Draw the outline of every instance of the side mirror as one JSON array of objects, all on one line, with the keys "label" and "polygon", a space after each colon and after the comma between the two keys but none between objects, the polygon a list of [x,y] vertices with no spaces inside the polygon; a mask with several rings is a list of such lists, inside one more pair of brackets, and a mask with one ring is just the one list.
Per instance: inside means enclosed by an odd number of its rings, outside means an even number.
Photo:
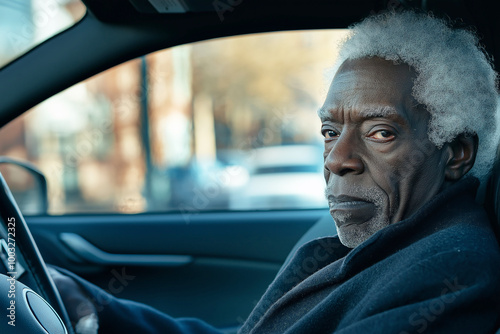
[{"label": "side mirror", "polygon": [[26,215],[45,215],[48,211],[48,199],[47,182],[45,177],[41,171],[35,166],[29,162],[21,161],[4,156],[0,156],[0,172],[4,177],[22,213]]}]

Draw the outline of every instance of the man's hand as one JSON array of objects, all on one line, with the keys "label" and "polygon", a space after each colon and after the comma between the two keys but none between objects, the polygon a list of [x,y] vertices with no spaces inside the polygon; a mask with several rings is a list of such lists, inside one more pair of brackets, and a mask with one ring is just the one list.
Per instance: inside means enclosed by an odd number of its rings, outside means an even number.
[{"label": "man's hand", "polygon": [[98,322],[97,313],[94,305],[87,297],[81,287],[71,278],[48,266],[48,270],[59,292],[73,326],[77,334],[97,334],[98,326]]}]

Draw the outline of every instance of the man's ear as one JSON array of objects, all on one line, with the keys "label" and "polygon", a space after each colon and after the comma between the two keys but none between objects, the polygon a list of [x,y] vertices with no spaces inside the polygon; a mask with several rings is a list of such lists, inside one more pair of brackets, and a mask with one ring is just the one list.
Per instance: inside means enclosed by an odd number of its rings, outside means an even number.
[{"label": "man's ear", "polygon": [[476,157],[478,145],[478,139],[477,135],[465,134],[460,134],[450,143],[448,143],[449,158],[445,170],[445,179],[451,181],[457,181],[471,169],[474,164]]}]

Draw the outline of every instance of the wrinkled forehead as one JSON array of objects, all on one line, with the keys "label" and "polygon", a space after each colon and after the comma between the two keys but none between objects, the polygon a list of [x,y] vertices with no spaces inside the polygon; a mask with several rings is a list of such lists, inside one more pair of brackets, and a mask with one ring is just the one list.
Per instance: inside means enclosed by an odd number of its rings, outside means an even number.
[{"label": "wrinkled forehead", "polygon": [[408,64],[395,64],[390,61],[379,58],[365,58],[354,60],[347,60],[341,65],[332,82],[324,106],[318,111],[319,116],[323,118],[334,111],[346,111],[381,114],[372,116],[381,116],[399,114],[404,118],[412,118],[410,113],[416,112],[415,108],[417,104],[412,95],[415,72]]}]

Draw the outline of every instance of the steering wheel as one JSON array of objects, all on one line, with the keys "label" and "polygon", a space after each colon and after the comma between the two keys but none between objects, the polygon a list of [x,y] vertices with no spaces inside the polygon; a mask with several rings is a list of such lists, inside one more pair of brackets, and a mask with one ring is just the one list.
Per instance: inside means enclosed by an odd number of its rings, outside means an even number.
[{"label": "steering wheel", "polygon": [[0,303],[2,311],[7,309],[7,319],[4,315],[0,325],[0,333],[6,333],[11,332],[11,326],[15,325],[14,329],[21,333],[52,333],[57,334],[62,333],[75,334],[59,293],[51,277],[48,273],[47,268],[25,221],[3,177],[0,172]]}]

